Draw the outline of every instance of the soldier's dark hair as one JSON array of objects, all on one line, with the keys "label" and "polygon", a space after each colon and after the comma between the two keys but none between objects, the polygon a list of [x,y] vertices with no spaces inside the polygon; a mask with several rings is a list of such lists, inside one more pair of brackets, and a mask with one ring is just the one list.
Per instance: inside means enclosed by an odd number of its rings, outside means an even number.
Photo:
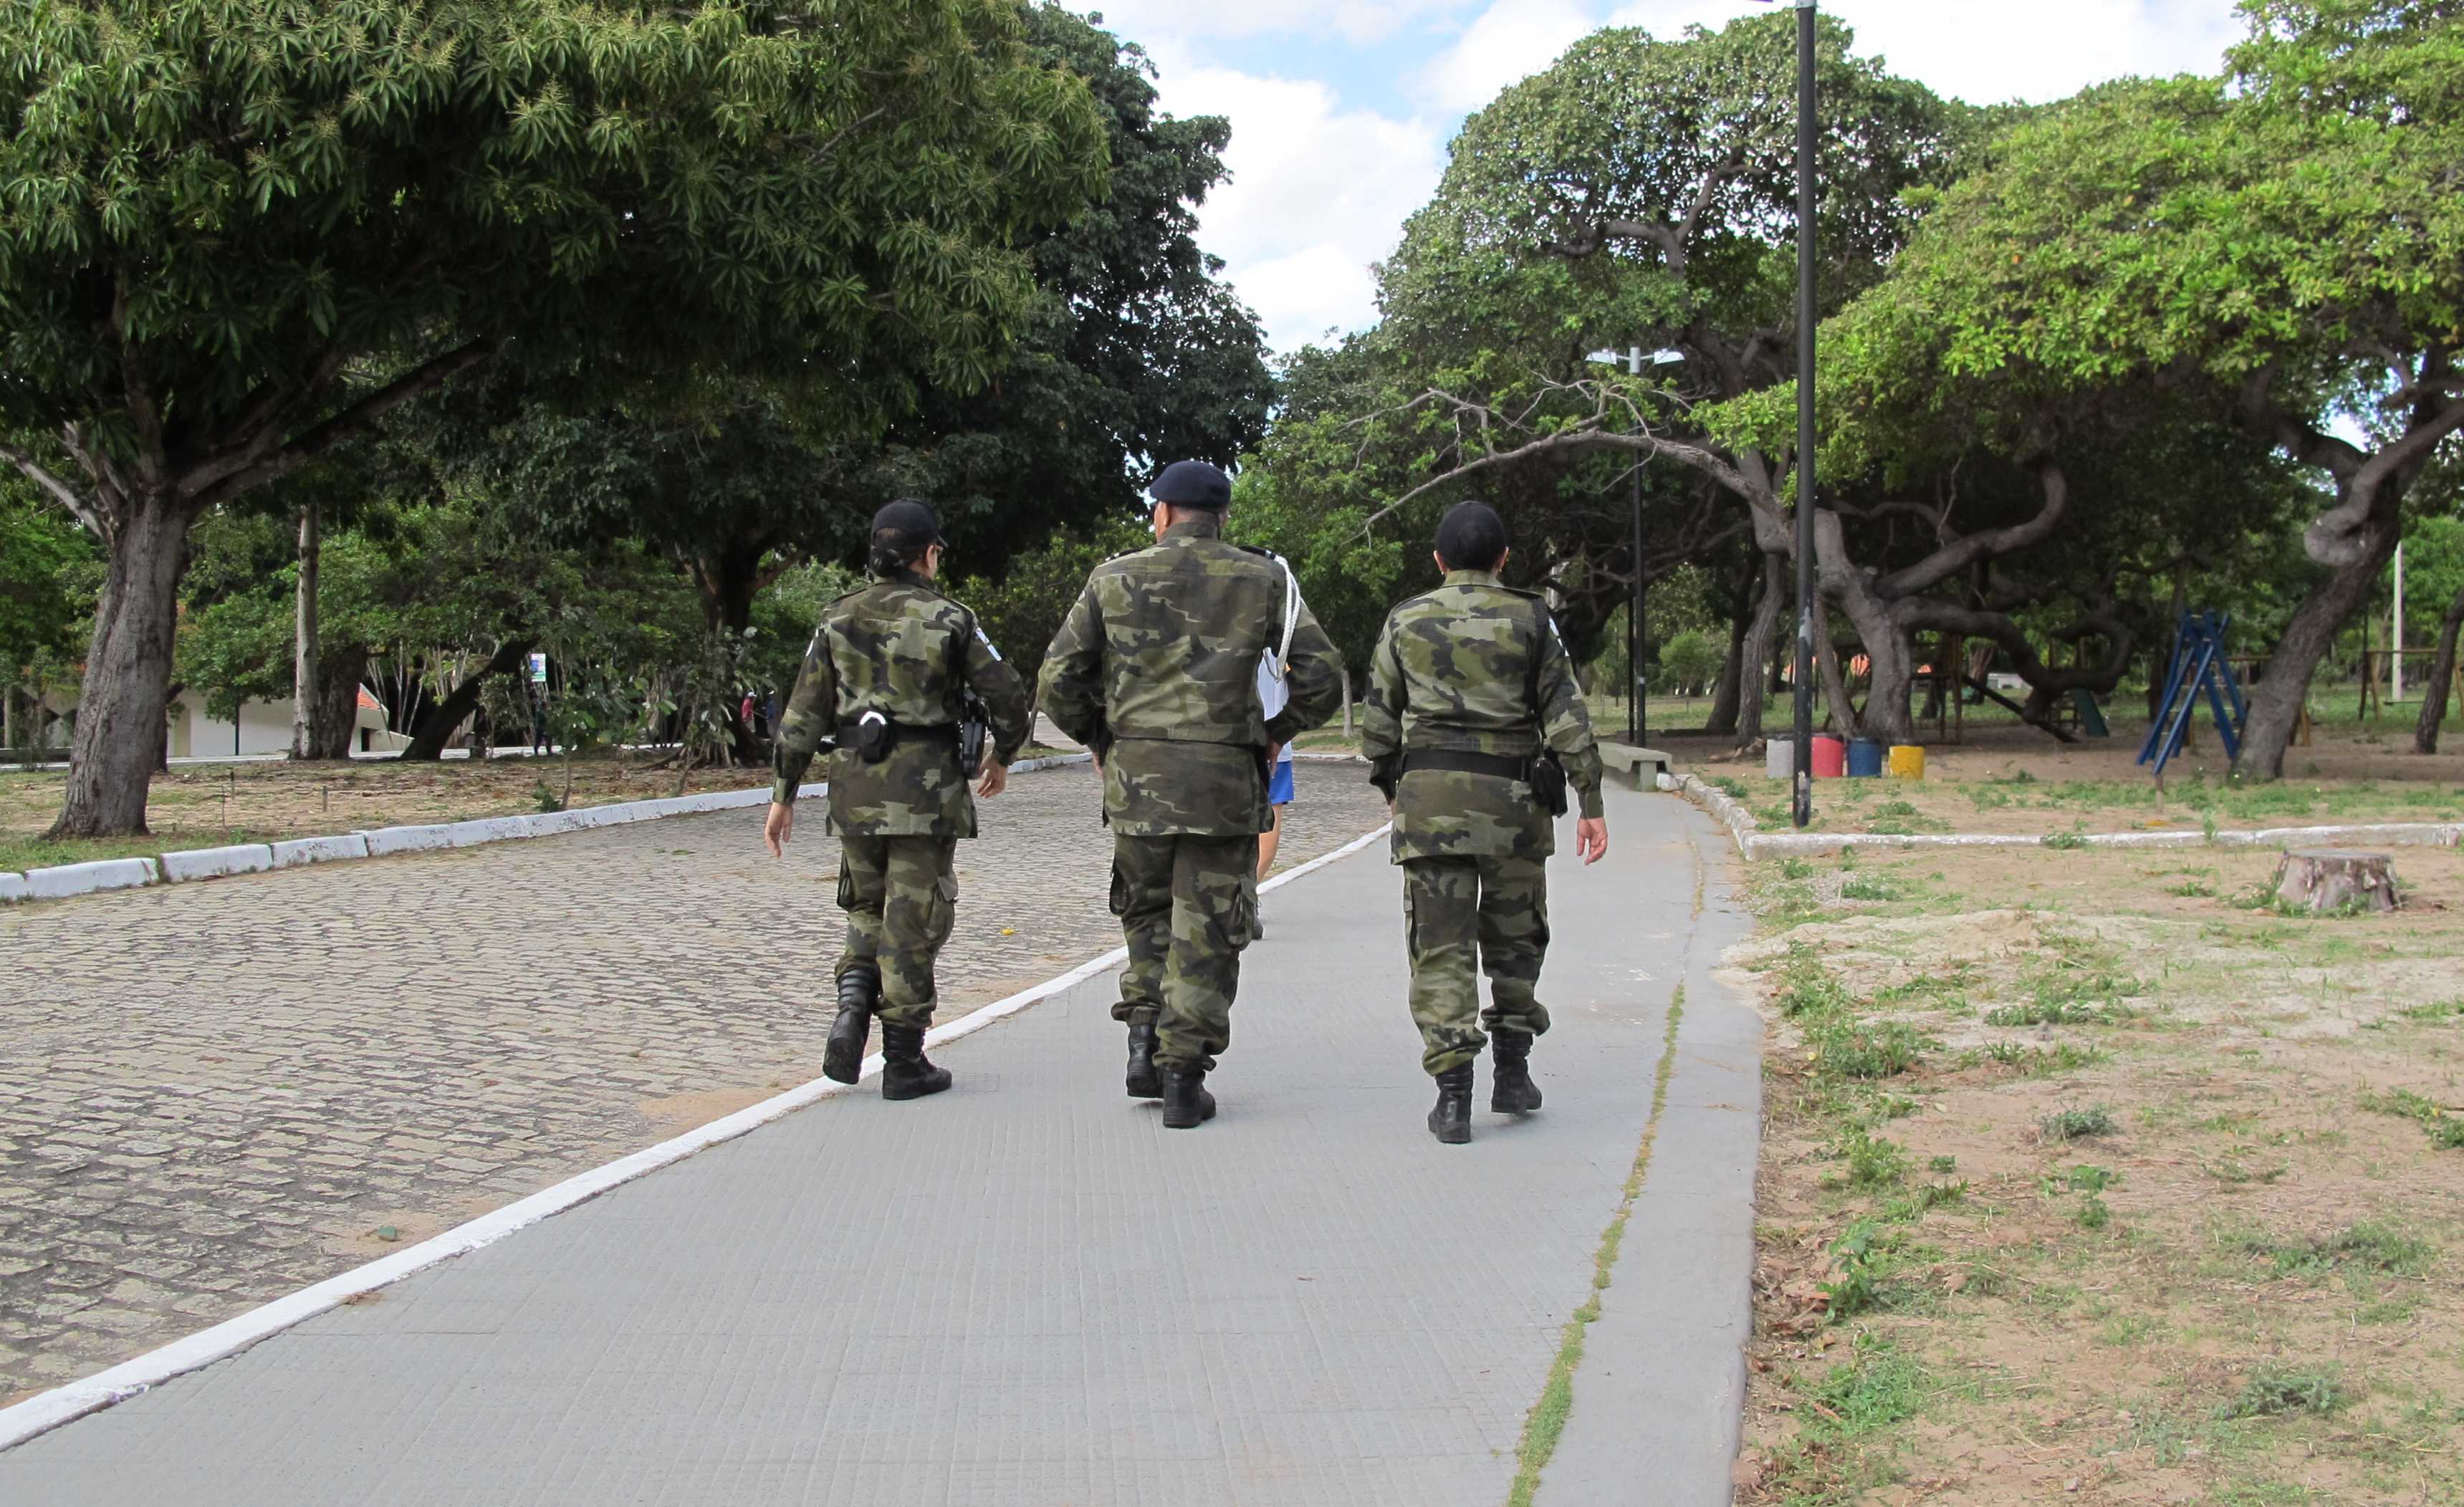
[{"label": "soldier's dark hair", "polygon": [[876,575],[887,575],[913,566],[932,545],[941,542],[938,519],[929,504],[913,498],[900,498],[880,509],[873,517],[868,559],[868,570]]},{"label": "soldier's dark hair", "polygon": [[1507,533],[1497,512],[1485,502],[1469,499],[1449,510],[1439,524],[1434,549],[1450,569],[1493,570],[1500,564],[1507,549]]}]

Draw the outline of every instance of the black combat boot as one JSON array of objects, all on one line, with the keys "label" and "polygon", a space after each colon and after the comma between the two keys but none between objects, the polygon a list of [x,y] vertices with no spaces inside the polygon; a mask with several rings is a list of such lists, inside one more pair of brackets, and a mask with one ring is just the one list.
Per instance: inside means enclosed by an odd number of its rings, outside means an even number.
[{"label": "black combat boot", "polygon": [[1154,1060],[1156,1039],[1156,1026],[1152,1022],[1140,1022],[1128,1025],[1128,1059],[1125,1087],[1130,1098],[1153,1099],[1163,1095],[1162,1080]]},{"label": "black combat boot", "polygon": [[1168,1128],[1193,1128],[1215,1116],[1217,1108],[1215,1098],[1204,1086],[1204,1069],[1183,1071],[1170,1070],[1163,1073],[1162,1094],[1163,1100],[1162,1125]]},{"label": "black combat boot", "polygon": [[826,1041],[823,1069],[825,1077],[840,1083],[856,1083],[867,1052],[873,1013],[881,1001],[878,971],[869,966],[852,966],[840,974],[838,981],[838,1011]]},{"label": "black combat boot", "polygon": [[1542,1093],[1529,1075],[1528,1059],[1534,1037],[1525,1033],[1500,1030],[1491,1033],[1494,1063],[1491,1109],[1497,1113],[1526,1114],[1542,1107]]},{"label": "black combat boot", "polygon": [[941,1092],[953,1084],[949,1070],[933,1065],[923,1055],[924,1029],[885,1024],[883,1028],[885,1064],[882,1077],[883,1099],[893,1101],[909,1100]]},{"label": "black combat boot", "polygon": [[1470,1118],[1474,1078],[1473,1064],[1466,1063],[1435,1076],[1439,1091],[1437,1102],[1427,1117],[1428,1129],[1441,1143],[1451,1145],[1468,1144],[1471,1139]]}]

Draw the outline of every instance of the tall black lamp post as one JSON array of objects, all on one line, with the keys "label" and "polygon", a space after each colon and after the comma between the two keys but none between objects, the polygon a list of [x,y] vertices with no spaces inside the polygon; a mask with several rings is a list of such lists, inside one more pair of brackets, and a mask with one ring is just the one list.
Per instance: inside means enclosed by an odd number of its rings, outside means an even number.
[{"label": "tall black lamp post", "polygon": [[[1631,676],[1628,734],[1639,748],[1647,742],[1645,673],[1646,627],[1646,589],[1641,477],[1641,461],[1638,460],[1632,472],[1630,501],[1630,544],[1634,574],[1629,614],[1628,650]],[[1645,369],[1683,360],[1682,352],[1663,348],[1647,354],[1638,344],[1623,352],[1605,350],[1589,353],[1589,361],[1620,366],[1639,377]]]},{"label": "tall black lamp post", "polygon": [[1816,0],[1795,0],[1798,23],[1797,222],[1798,256],[1798,405],[1796,520],[1796,589],[1798,622],[1793,678],[1794,709],[1793,822],[1800,830],[1810,825],[1813,814],[1812,737],[1813,724],[1815,460],[1816,300],[1815,296]]}]

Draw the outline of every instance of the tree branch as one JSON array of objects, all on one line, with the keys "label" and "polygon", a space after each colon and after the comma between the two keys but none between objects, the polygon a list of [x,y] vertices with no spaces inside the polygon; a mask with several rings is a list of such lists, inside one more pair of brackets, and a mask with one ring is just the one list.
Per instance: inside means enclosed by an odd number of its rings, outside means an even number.
[{"label": "tree branch", "polygon": [[39,463],[31,452],[10,442],[0,441],[0,459],[5,459],[65,508],[78,522],[98,538],[107,540],[112,536],[99,512],[79,495],[76,491]]},{"label": "tree branch", "polygon": [[459,373],[487,360],[497,348],[494,338],[481,338],[432,358],[250,464],[199,485],[195,477],[183,477],[182,490],[200,511],[295,471],[340,444],[367,435],[387,412],[433,389]]},{"label": "tree branch", "polygon": [[2060,524],[2068,510],[2069,496],[2066,475],[2057,464],[2041,461],[2033,467],[2046,500],[2036,515],[2021,523],[1964,536],[1913,564],[1880,579],[1876,584],[1877,593],[1891,600],[1915,595],[1972,567],[1978,562],[2031,547],[2048,537]]}]

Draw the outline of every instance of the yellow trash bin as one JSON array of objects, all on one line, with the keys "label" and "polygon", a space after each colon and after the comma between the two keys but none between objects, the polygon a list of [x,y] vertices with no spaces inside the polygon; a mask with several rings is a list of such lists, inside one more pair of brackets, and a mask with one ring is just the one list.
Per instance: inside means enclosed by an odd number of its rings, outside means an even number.
[{"label": "yellow trash bin", "polygon": [[1894,745],[1889,749],[1887,766],[1891,778],[1923,779],[1925,775],[1925,750],[1923,746],[1907,745]]}]

